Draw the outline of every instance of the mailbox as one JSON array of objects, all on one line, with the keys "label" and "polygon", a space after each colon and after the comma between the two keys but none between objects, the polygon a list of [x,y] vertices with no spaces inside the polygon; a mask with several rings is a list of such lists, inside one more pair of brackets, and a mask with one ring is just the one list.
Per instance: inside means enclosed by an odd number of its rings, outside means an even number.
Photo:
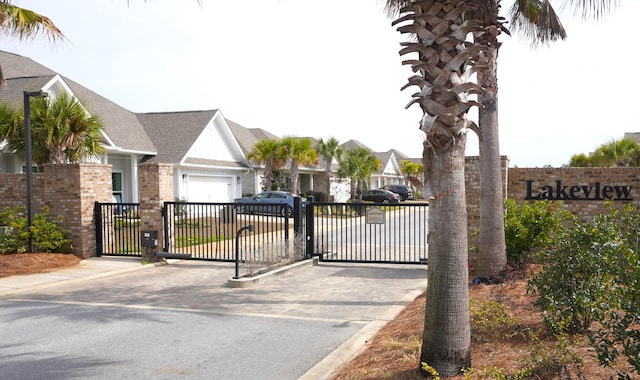
[{"label": "mailbox", "polygon": [[157,229],[152,231],[141,231],[141,246],[144,247],[156,247],[158,244],[158,233]]}]

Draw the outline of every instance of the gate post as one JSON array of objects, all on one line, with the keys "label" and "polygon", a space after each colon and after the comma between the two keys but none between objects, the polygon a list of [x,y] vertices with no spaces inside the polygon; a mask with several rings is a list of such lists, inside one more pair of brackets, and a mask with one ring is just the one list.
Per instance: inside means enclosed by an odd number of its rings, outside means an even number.
[{"label": "gate post", "polygon": [[96,243],[96,257],[101,257],[103,250],[103,224],[102,209],[100,204],[98,201],[94,201],[94,212],[96,227],[95,225]]},{"label": "gate post", "polygon": [[[173,184],[173,164],[147,163],[139,164],[139,176],[140,208],[140,230],[158,231],[158,247],[164,247],[167,239],[165,235],[163,212],[162,213],[164,201],[170,201],[174,199]],[[144,249],[142,260],[147,262],[162,261],[163,258],[151,251]]]},{"label": "gate post", "polygon": [[306,245],[305,250],[307,258],[311,258],[314,254],[314,238],[315,234],[314,217],[314,196],[308,196],[307,199],[306,216],[305,214],[306,220],[305,237]]}]

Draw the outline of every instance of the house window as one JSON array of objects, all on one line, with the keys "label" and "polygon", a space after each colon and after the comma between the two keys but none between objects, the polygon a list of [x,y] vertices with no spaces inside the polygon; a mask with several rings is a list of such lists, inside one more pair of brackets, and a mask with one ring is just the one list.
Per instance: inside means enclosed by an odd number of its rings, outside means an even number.
[{"label": "house window", "polygon": [[113,202],[117,203],[121,203],[123,199],[122,196],[122,173],[112,173],[112,188]]}]

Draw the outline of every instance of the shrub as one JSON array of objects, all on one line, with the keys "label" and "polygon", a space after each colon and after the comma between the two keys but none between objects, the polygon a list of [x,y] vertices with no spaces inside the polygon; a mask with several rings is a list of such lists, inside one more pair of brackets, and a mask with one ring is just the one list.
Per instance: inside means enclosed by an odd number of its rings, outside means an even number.
[{"label": "shrub", "polygon": [[561,202],[541,201],[530,203],[524,203],[518,206],[514,199],[506,199],[505,204],[505,238],[507,258],[511,266],[520,266],[530,258],[531,254],[549,244],[562,229],[565,223],[573,217],[568,211],[561,209]]},{"label": "shrub", "polygon": [[[617,228],[618,236],[610,244],[606,252],[607,268],[611,278],[608,303],[612,307],[605,312],[600,324],[600,328],[589,336],[590,343],[596,351],[600,364],[613,367],[618,359],[624,357],[631,368],[631,372],[640,373],[640,235],[640,208],[628,205],[618,210],[611,210],[610,220]],[[625,371],[619,370],[618,379],[629,379],[633,378]]]},{"label": "shrub", "polygon": [[[66,237],[66,233],[57,225],[62,222],[62,217],[58,218],[54,221],[47,220],[48,212],[48,207],[45,208],[43,213],[34,215],[34,219],[30,231],[33,238],[33,247],[35,251],[54,252],[68,252],[70,249],[71,240]],[[23,208],[12,209],[8,208],[1,213],[0,222],[8,226],[6,233],[0,236],[0,252],[5,253],[21,253],[26,252],[29,238],[29,228],[27,218],[18,214]]]},{"label": "shrub", "polygon": [[600,215],[591,222],[584,223],[577,221],[567,230],[560,234],[550,246],[538,254],[544,264],[543,269],[529,279],[528,290],[540,295],[534,303],[543,311],[545,324],[554,332],[583,332],[595,321],[600,319],[608,308],[607,298],[611,283],[608,267],[608,258],[618,246],[613,242],[619,241],[617,228],[609,215]]},{"label": "shrub", "polygon": [[479,342],[488,342],[500,339],[508,339],[518,332],[519,320],[513,317],[507,313],[505,305],[496,301],[476,301],[470,300],[470,308],[472,332],[472,338]]}]

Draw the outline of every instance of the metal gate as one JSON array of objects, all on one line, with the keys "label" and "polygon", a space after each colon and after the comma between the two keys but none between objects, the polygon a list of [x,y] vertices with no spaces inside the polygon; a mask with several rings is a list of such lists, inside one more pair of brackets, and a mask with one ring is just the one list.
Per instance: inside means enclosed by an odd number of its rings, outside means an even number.
[{"label": "metal gate", "polygon": [[140,229],[139,204],[135,203],[100,203],[96,202],[94,205],[94,212],[96,227],[96,256],[101,256],[105,255],[114,256],[127,256],[140,257],[142,251],[140,239]]},{"label": "metal gate", "polygon": [[372,263],[427,264],[428,202],[391,205],[376,205],[368,203],[314,203],[311,233],[310,237],[313,241],[314,255],[319,256],[320,261]]},{"label": "metal gate", "polygon": [[[405,203],[394,205],[376,205],[368,203],[317,203],[310,199],[304,205],[297,199],[291,216],[282,216],[280,212],[272,212],[274,205],[265,204],[263,209],[254,209],[250,213],[231,203],[203,203],[165,202],[163,208],[164,230],[164,246],[156,248],[160,255],[201,260],[234,262],[237,254],[243,262],[267,263],[285,259],[297,260],[317,256],[320,261],[374,263],[427,264],[428,203]],[[139,204],[129,203],[95,203],[97,256],[141,256],[142,250],[139,210]]]}]

